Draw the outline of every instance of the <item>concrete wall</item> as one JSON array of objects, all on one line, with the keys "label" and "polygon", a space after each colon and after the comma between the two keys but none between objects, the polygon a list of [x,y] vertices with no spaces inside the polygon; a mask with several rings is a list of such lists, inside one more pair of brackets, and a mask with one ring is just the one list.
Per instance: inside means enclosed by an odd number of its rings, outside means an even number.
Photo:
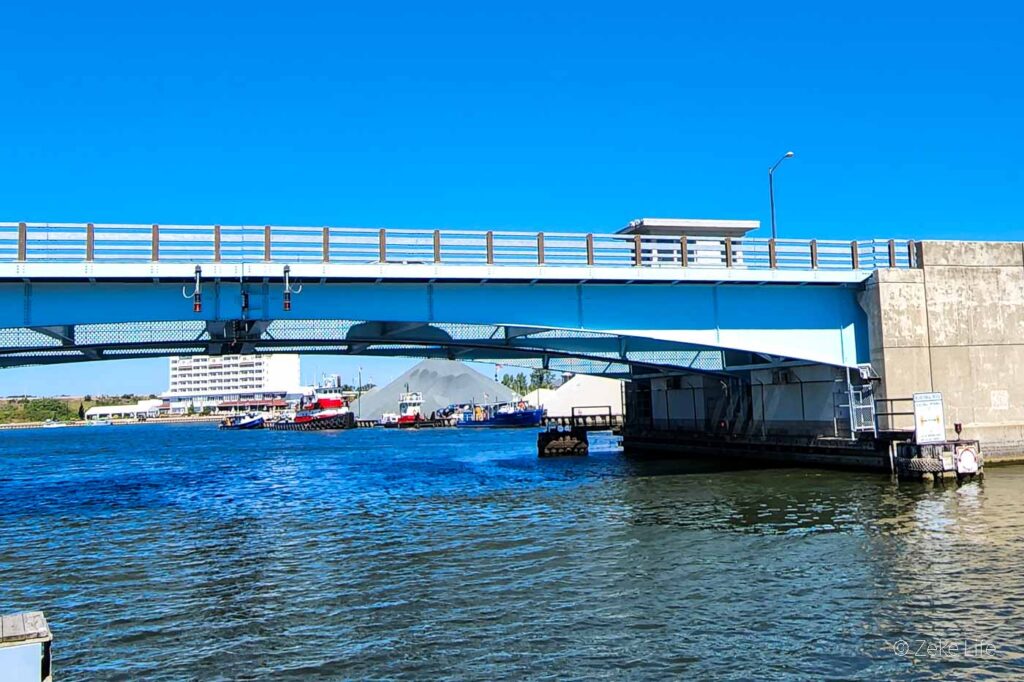
[{"label": "concrete wall", "polygon": [[[869,281],[859,301],[867,313],[872,365],[883,377],[881,392],[887,398],[910,398],[914,392],[941,391],[945,402],[948,437],[953,437],[953,423],[962,422],[965,437],[981,439],[988,446],[1024,450],[1024,246],[1020,243],[978,242],[924,242],[918,245],[919,270],[878,270]],[[894,426],[911,426],[911,419],[894,419]],[[911,410],[909,403],[901,403],[896,410]]]}]

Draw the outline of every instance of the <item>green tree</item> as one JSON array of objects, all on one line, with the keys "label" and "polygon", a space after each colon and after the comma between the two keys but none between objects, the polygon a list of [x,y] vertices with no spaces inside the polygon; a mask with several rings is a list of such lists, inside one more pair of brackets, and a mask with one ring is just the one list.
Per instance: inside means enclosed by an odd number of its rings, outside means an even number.
[{"label": "green tree", "polygon": [[80,402],[78,410],[78,416],[79,420],[84,420],[85,418],[85,411],[84,404]]},{"label": "green tree", "polygon": [[530,378],[529,389],[530,391],[540,388],[554,388],[555,378],[554,373],[541,368],[532,370]]},{"label": "green tree", "polygon": [[519,373],[515,375],[507,374],[502,377],[502,384],[521,396],[527,394],[531,389],[530,384],[524,373]]}]

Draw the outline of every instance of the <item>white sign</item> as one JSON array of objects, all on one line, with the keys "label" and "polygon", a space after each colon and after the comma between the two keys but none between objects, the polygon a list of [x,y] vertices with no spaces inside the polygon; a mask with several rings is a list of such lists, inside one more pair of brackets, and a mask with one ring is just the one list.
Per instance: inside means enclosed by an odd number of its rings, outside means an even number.
[{"label": "white sign", "polygon": [[922,444],[942,442],[946,440],[945,431],[943,401],[941,393],[915,393],[913,396],[915,421],[916,443]]}]

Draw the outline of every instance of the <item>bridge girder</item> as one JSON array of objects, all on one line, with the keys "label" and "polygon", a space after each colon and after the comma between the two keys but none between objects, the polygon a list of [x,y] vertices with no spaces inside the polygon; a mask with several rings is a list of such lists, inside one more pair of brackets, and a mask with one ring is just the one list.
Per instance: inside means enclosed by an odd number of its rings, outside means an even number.
[{"label": "bridge girder", "polygon": [[[764,286],[747,282],[625,282],[564,281],[549,277],[537,282],[481,279],[475,282],[393,278],[305,281],[301,293],[292,293],[288,311],[284,309],[283,284],[270,275],[255,277],[261,266],[246,264],[235,269],[246,274],[233,281],[216,277],[203,281],[201,308],[193,313],[191,300],[182,300],[182,283],[159,277],[125,280],[92,276],[87,280],[25,278],[21,283],[0,279],[0,297],[12,304],[0,308],[0,327],[62,328],[106,324],[147,324],[186,318],[220,324],[233,321],[269,320],[286,323],[304,319],[377,321],[396,320],[408,325],[466,324],[500,326],[507,338],[536,336],[536,329],[592,330],[619,337],[643,338],[807,362],[851,367],[868,360],[865,313],[857,305],[857,285],[837,283],[778,283]],[[112,269],[111,265],[86,267],[90,276]],[[411,328],[384,330],[379,336],[410,332]],[[54,264],[53,273],[64,272],[60,264]],[[76,337],[75,346],[90,345]]]},{"label": "bridge girder", "polygon": [[305,320],[236,320],[207,322],[190,320],[158,323],[66,325],[57,330],[50,327],[0,329],[0,367],[174,355],[291,352],[323,354],[444,358],[628,377],[636,367],[644,374],[686,371],[726,375],[755,366],[766,367],[772,363],[753,354],[683,343],[589,331],[503,325],[437,324],[394,321]]}]

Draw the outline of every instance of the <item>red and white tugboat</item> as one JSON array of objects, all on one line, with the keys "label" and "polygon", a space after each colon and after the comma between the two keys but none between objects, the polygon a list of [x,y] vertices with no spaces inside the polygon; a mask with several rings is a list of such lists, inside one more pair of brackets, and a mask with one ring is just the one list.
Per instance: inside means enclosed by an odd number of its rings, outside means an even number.
[{"label": "red and white tugboat", "polygon": [[413,427],[423,420],[422,412],[423,396],[421,392],[407,392],[400,395],[399,404],[399,412],[396,424],[399,428],[406,428]]},{"label": "red and white tugboat", "polygon": [[356,428],[355,416],[349,408],[348,403],[342,393],[338,380],[336,378],[333,385],[323,385],[316,387],[310,401],[304,401],[294,413],[285,415],[280,419],[270,424],[268,428],[276,430],[299,430],[303,431],[322,430],[335,430]]},{"label": "red and white tugboat", "polygon": [[454,421],[450,418],[433,414],[426,418],[422,413],[423,397],[421,392],[406,392],[401,394],[399,400],[399,414],[389,413],[394,418],[392,422],[384,422],[385,427],[405,429],[410,428],[414,429],[443,427],[454,425]]}]

